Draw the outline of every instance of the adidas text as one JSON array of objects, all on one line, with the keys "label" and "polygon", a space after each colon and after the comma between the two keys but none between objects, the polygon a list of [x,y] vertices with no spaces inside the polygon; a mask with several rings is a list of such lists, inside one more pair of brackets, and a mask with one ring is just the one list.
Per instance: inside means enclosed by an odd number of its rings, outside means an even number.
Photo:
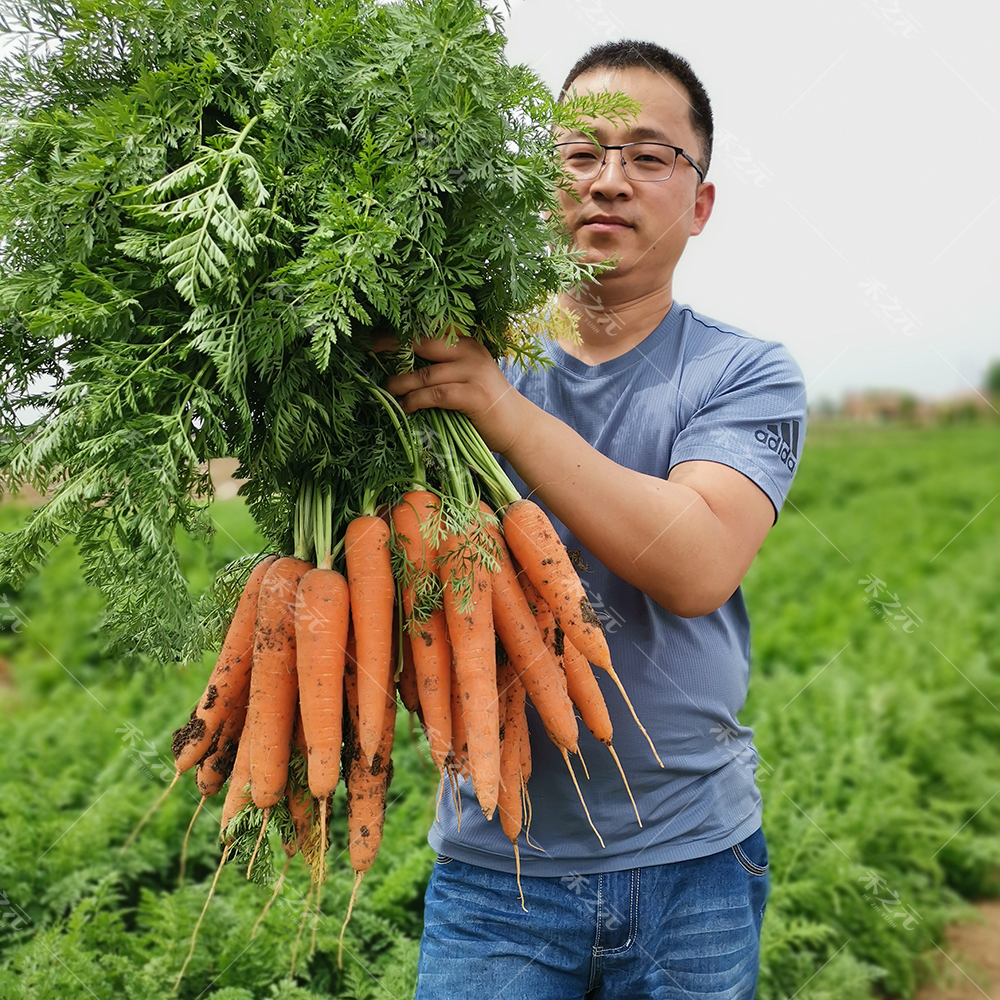
[{"label": "adidas text", "polygon": [[799,431],[799,420],[784,421],[779,424],[769,424],[764,428],[757,429],[754,433],[755,439],[768,447],[791,472],[795,470],[797,460]]}]

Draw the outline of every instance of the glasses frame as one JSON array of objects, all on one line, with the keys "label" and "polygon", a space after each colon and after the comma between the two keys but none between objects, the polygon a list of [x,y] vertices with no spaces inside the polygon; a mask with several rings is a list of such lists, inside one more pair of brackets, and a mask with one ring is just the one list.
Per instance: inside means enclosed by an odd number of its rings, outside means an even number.
[{"label": "glasses frame", "polygon": [[[669,144],[644,140],[618,145],[607,145],[585,139],[579,139],[554,144],[556,149],[566,146],[584,144],[584,143],[599,147],[605,152],[597,172],[592,177],[576,179],[582,181],[591,181],[599,177],[607,162],[607,153],[612,150],[618,150],[621,154],[621,163],[624,175],[630,180],[641,183],[658,183],[668,180],[672,177],[679,156],[688,161],[698,174],[701,184],[705,179],[705,174],[691,156],[686,153],[684,149]],[[670,174],[662,178],[635,178],[628,175],[623,149],[636,145],[653,145],[672,149],[675,153],[675,159]]]}]

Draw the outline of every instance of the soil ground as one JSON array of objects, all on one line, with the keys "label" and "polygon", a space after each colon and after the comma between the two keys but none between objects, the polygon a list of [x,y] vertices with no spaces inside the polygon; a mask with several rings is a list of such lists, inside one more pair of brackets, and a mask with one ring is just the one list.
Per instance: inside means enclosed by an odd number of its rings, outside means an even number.
[{"label": "soil ground", "polygon": [[996,1000],[1000,1000],[1000,901],[985,901],[976,905],[983,922],[957,924],[948,929],[945,953],[938,956],[943,979],[942,986],[928,985],[917,992],[916,1000]]}]

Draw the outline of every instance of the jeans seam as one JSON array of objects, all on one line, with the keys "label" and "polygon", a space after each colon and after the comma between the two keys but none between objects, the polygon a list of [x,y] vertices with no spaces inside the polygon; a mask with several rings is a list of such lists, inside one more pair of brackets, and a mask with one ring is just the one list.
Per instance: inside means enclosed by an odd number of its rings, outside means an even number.
[{"label": "jeans seam", "polygon": [[[639,895],[639,877],[641,869],[631,869],[630,879],[629,922],[628,933],[625,943],[615,949],[603,949],[595,947],[594,952],[595,956],[606,957],[616,957],[625,953],[634,945],[638,930],[638,921],[637,914]],[[602,915],[601,906],[601,897],[599,891],[598,920],[598,926],[600,930],[600,919]]]},{"label": "jeans seam", "polygon": [[626,947],[630,949],[635,942],[637,936],[639,923],[638,916],[638,906],[640,893],[639,880],[640,882],[641,869],[635,868],[632,874],[632,896],[630,908],[630,920],[629,935],[627,941]]},{"label": "jeans seam", "polygon": [[600,960],[605,952],[599,947],[602,923],[603,883],[603,874],[599,874],[598,879],[595,930],[592,949],[588,987],[588,992],[596,988],[600,980],[601,968]]},{"label": "jeans seam", "polygon": [[755,864],[747,857],[738,844],[731,847],[734,855],[743,868],[751,874],[760,877],[766,874],[768,870],[767,866],[761,867]]}]

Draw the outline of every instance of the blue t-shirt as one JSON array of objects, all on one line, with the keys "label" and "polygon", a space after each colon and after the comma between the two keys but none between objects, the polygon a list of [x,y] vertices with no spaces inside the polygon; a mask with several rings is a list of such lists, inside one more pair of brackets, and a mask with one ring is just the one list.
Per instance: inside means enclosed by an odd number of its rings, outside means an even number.
[{"label": "blue t-shirt", "polygon": [[[643,821],[640,828],[611,753],[581,725],[579,745],[591,778],[585,780],[579,760],[573,761],[590,814],[607,847],[602,849],[589,826],[564,762],[528,702],[533,768],[528,787],[532,809],[529,846],[523,833],[519,842],[522,872],[539,876],[596,873],[708,856],[743,840],[760,826],[761,802],[753,777],[758,761],[751,730],[736,720],[746,698],[749,670],[749,622],[740,589],[713,613],[689,620],[676,616],[606,569],[558,520],[552,520],[568,550],[579,553],[585,590],[604,625],[613,663],[663,762],[662,770],[608,675],[595,669],[614,727],[614,742]],[[516,390],[572,427],[597,450],[624,467],[665,479],[676,464],[691,460],[717,461],[746,475],[769,497],[778,515],[801,454],[805,428],[805,390],[800,370],[782,345],[758,340],[675,303],[654,332],[626,354],[591,367],[550,342],[545,347],[553,365],[539,372],[512,367],[505,372]],[[446,790],[428,840],[439,853],[494,870],[515,871],[513,851],[496,815],[487,823],[467,782],[462,782],[462,827]],[[509,467],[505,467],[522,496],[531,492]]]}]

